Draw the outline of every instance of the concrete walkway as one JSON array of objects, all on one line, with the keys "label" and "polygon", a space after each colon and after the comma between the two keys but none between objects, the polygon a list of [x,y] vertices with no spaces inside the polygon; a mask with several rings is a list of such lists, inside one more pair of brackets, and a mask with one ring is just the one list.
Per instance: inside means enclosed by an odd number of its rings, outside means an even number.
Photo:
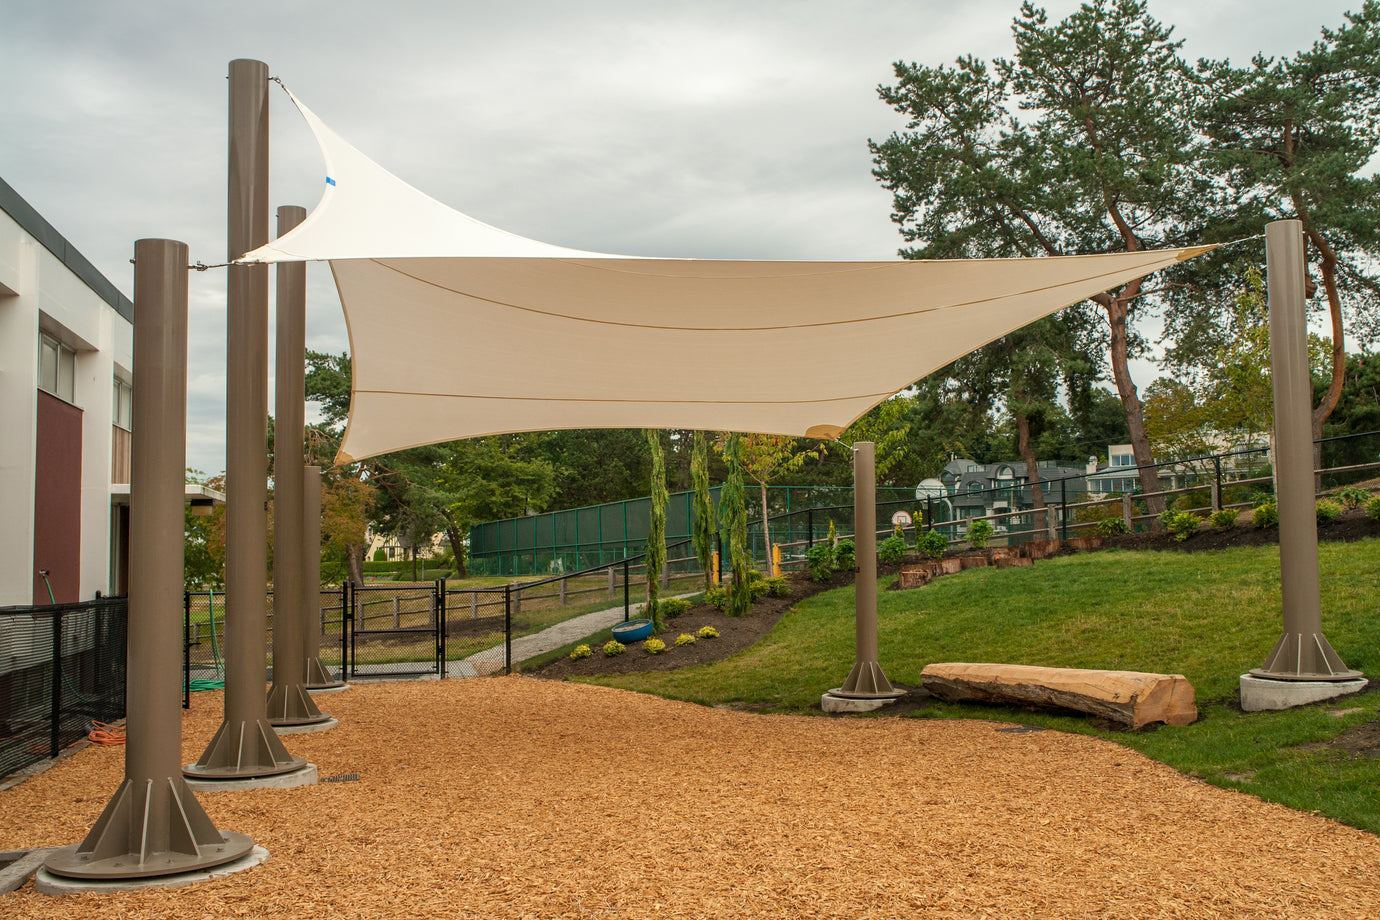
[{"label": "concrete walkway", "polygon": [[[619,606],[575,617],[536,633],[513,639],[511,660],[515,663],[578,641],[622,622],[624,618],[624,606]],[[455,662],[447,662],[447,677],[473,677],[502,672],[504,665],[504,644],[495,646]],[[676,595],[676,597],[690,597],[694,594]],[[634,605],[631,613],[636,613],[638,605]]]}]

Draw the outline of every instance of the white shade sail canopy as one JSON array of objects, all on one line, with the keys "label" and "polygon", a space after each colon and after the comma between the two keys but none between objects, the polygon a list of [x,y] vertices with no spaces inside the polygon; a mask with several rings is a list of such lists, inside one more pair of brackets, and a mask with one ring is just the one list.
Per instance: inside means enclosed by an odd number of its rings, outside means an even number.
[{"label": "white shade sail canopy", "polygon": [[496,433],[567,428],[672,428],[745,431],[828,438],[909,384],[996,338],[1097,293],[1207,251],[1209,247],[1031,259],[859,262],[784,262],[638,258],[567,249],[501,231],[439,203],[390,174],[345,142],[294,98],[323,149],[328,174],[325,196],[304,222],[279,239],[242,257],[247,262],[330,260],[349,329],[353,376],[350,414],[339,463],[410,447]]}]

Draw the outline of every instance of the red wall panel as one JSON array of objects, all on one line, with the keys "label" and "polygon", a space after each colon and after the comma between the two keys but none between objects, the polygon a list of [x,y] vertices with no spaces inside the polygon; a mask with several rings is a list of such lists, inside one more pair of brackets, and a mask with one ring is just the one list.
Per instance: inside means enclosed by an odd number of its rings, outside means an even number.
[{"label": "red wall panel", "polygon": [[37,398],[34,546],[34,581],[33,604],[49,604],[49,594],[40,570],[45,570],[55,599],[59,603],[80,601],[82,410],[40,389]]}]

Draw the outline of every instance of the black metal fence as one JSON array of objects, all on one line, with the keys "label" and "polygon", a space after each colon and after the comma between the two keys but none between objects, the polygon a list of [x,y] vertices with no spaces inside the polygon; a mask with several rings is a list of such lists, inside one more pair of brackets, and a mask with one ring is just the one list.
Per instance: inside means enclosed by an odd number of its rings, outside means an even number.
[{"label": "black metal fence", "polygon": [[[624,621],[635,615],[646,588],[644,554],[588,569],[539,579],[487,586],[453,585],[444,580],[426,583],[378,583],[321,590],[314,623],[318,631],[319,661],[341,680],[394,679],[506,673],[544,642],[532,637],[572,619],[601,611],[619,610]],[[234,601],[217,591],[185,594],[184,706],[190,705],[190,692],[222,686],[225,611]],[[687,593],[701,589],[704,577],[697,558],[688,555],[689,541],[668,545],[668,559],[661,574],[662,592]],[[269,592],[265,666],[265,679],[272,677],[273,597]]]},{"label": "black metal fence", "polygon": [[122,596],[69,604],[0,608],[0,778],[42,760],[56,756],[66,747],[85,738],[95,721],[109,722],[124,718],[127,632],[127,602]]}]

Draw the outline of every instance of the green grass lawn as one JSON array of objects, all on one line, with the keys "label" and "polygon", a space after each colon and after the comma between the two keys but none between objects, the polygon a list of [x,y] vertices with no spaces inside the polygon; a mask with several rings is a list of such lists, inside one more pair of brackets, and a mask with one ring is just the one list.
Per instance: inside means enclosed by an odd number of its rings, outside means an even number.
[{"label": "green grass lawn", "polygon": [[[1217,785],[1241,790],[1303,810],[1319,812],[1356,827],[1380,833],[1380,762],[1327,750],[1302,750],[1299,745],[1330,740],[1352,726],[1377,718],[1380,694],[1371,693],[1283,712],[1243,714],[1235,709],[1240,675],[1262,663],[1281,633],[1278,548],[1269,547],[1194,554],[1106,552],[1051,559],[1023,569],[975,569],[940,579],[919,591],[879,592],[879,659],[891,680],[918,687],[921,669],[930,662],[961,661],[1182,673],[1192,682],[1202,717],[1193,726],[1132,732],[1097,731],[1089,719],[990,706],[934,704],[922,717],[1000,719],[1105,737]],[[817,712],[820,693],[843,682],[854,658],[853,592],[850,587],[809,598],[787,615],[764,641],[725,661],[696,668],[601,678],[599,683],[711,705],[743,703],[775,712]],[[1380,675],[1380,540],[1320,546],[1324,633],[1349,667]]]}]

